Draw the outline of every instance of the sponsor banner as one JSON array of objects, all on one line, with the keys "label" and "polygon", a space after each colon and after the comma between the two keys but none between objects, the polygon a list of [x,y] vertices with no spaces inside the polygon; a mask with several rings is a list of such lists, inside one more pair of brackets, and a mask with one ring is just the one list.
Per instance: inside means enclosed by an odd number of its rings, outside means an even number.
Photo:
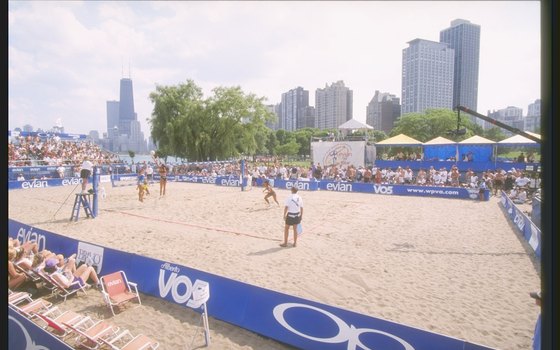
[{"label": "sponsor banner", "polygon": [[[231,175],[232,176],[217,176],[215,182],[215,184],[219,186],[236,187],[241,187],[241,179],[239,176],[235,176]],[[246,186],[246,182],[247,178],[243,179]]]},{"label": "sponsor banner", "polygon": [[22,349],[33,349],[40,350],[44,349],[71,350],[73,348],[36,324],[17,312],[17,311],[10,306],[8,308],[8,334],[7,349]]},{"label": "sponsor banner", "polygon": [[501,192],[501,203],[505,210],[509,219],[523,236],[535,252],[536,257],[540,259],[541,255],[542,234],[540,228],[536,224],[532,222],[530,218],[517,207],[504,191]]},{"label": "sponsor banner", "polygon": [[[459,199],[466,199],[479,200],[479,189],[454,187],[433,187],[421,186],[399,185],[393,185],[393,194],[411,196],[422,196],[435,197]],[[486,189],[483,196],[485,201],[488,201],[490,196],[490,191]]]},{"label": "sponsor banner", "polygon": [[[45,188],[59,186],[76,186],[82,183],[81,178],[77,178],[73,177],[74,178],[52,179],[38,180],[12,181],[8,182],[8,190],[21,189],[26,189]],[[90,177],[89,181],[92,182],[92,178]]]},{"label": "sponsor banner", "polygon": [[392,186],[388,185],[374,185],[370,183],[351,182],[335,181],[327,181],[323,180],[319,182],[319,189],[323,190],[341,192],[350,192],[375,193],[392,194]]},{"label": "sponsor banner", "polygon": [[[216,184],[216,177],[210,176],[195,176],[181,175],[177,175],[175,181],[182,182],[198,183],[207,184]],[[159,179],[159,176],[156,178]]]},{"label": "sponsor banner", "polygon": [[340,142],[324,141],[320,142],[312,142],[311,147],[312,159],[315,164],[319,163],[323,166],[337,165],[339,168],[354,165],[355,167],[364,166],[365,150],[365,141],[340,141]]},{"label": "sponsor banner", "polygon": [[23,232],[33,232],[44,238],[47,249],[69,255],[80,249],[87,250],[88,257],[96,253],[100,260],[100,276],[123,269],[130,281],[137,283],[139,291],[201,312],[202,303],[206,302],[208,314],[213,317],[298,348],[314,350],[347,349],[460,350],[481,350],[490,348],[443,335],[419,329],[266,289],[180,265],[172,262],[153,259],[104,247],[100,247],[32,227],[9,219],[9,235],[14,237]]},{"label": "sponsor banner", "polygon": [[319,182],[312,180],[308,181],[286,180],[278,179],[274,179],[271,183],[273,187],[282,189],[291,190],[292,187],[296,187],[300,190],[307,191],[315,191],[319,189]]}]

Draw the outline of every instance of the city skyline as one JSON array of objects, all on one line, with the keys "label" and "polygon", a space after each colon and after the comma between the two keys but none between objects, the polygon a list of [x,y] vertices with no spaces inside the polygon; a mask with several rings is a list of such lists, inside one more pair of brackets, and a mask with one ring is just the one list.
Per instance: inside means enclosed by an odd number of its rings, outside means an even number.
[{"label": "city skyline", "polygon": [[449,27],[452,20],[465,19],[481,27],[478,111],[483,114],[510,106],[522,108],[525,116],[529,105],[540,98],[540,3],[535,1],[505,2],[248,2],[18,2],[9,1],[9,128],[22,127],[26,124],[48,131],[60,120],[67,133],[87,133],[91,130],[106,132],[106,103],[119,95],[119,79],[130,77],[134,83],[134,103],[141,129],[148,138],[150,131],[146,121],[153,108],[148,95],[159,85],[177,85],[191,79],[203,89],[205,97],[209,97],[212,89],[219,86],[240,86],[244,92],[266,97],[269,105],[280,103],[282,94],[299,86],[309,91],[309,100],[314,102],[316,90],[340,80],[353,92],[353,118],[365,123],[367,106],[377,90],[395,95],[402,100],[401,89],[402,50],[414,39],[439,41],[440,30]]}]

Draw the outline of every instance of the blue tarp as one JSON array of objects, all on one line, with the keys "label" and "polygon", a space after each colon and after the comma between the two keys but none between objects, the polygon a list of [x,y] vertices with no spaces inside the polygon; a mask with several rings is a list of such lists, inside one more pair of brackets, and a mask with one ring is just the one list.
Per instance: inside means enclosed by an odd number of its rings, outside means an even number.
[{"label": "blue tarp", "polygon": [[473,161],[478,162],[490,161],[492,160],[494,144],[459,144],[458,146],[459,160],[462,160],[464,156],[472,151]]},{"label": "blue tarp", "polygon": [[424,145],[424,160],[446,160],[452,157],[456,156],[457,149],[457,145]]}]

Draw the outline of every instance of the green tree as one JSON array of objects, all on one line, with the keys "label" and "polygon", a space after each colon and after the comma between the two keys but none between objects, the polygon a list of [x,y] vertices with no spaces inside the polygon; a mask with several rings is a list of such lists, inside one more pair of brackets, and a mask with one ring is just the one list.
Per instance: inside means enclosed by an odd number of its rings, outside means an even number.
[{"label": "green tree", "polygon": [[455,141],[459,141],[475,135],[483,135],[482,128],[471,121],[466,114],[461,114],[459,129],[466,128],[465,134],[459,135],[449,133],[457,130],[457,114],[453,111],[449,109],[427,109],[423,114],[419,113],[409,113],[402,116],[395,122],[395,127],[390,131],[390,136],[395,136],[401,133],[423,142],[428,141],[439,136],[449,138]]},{"label": "green tree", "polygon": [[504,140],[506,137],[501,128],[497,127],[493,127],[489,129],[484,131],[484,137],[493,141],[498,142]]},{"label": "green tree", "polygon": [[310,155],[311,150],[310,147],[311,138],[314,136],[314,133],[316,129],[308,128],[302,128],[304,129],[299,129],[294,132],[296,142],[300,145],[298,153],[300,155]]},{"label": "green tree", "polygon": [[187,80],[187,83],[176,86],[164,87],[159,86],[149,95],[155,107],[150,120],[152,127],[152,137],[163,153],[196,161],[224,159],[237,156],[241,154],[254,155],[259,149],[263,149],[266,142],[265,138],[258,136],[264,129],[264,122],[274,117],[263,104],[264,98],[260,98],[252,94],[245,94],[240,87],[217,87],[212,90],[213,96],[203,100],[202,90],[191,80]]},{"label": "green tree", "polygon": [[275,151],[276,155],[290,156],[294,156],[298,154],[299,149],[300,145],[294,140],[291,140],[290,142],[276,146]]},{"label": "green tree", "polygon": [[271,131],[271,132],[268,133],[268,136],[266,141],[266,145],[267,153],[265,154],[272,155],[276,155],[276,151],[275,149],[279,144],[278,140],[275,133]]}]

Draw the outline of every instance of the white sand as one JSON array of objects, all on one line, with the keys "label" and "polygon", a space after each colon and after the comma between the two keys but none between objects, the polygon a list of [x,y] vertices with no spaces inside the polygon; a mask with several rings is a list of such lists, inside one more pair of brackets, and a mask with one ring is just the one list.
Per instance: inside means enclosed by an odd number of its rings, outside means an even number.
[{"label": "white sand", "polygon": [[[139,202],[134,186],[112,188],[105,183],[107,198],[99,202],[99,217],[88,220],[82,211],[79,222],[70,221],[74,196],[70,187],[9,191],[9,217],[33,226],[89,242],[176,263],[262,287],[500,349],[530,349],[535,322],[539,311],[527,293],[540,289],[539,268],[527,244],[507,220],[496,196],[488,202],[321,191],[300,193],[304,200],[304,234],[298,239],[298,248],[279,248],[283,234],[282,205],[289,191],[277,190],[280,207],[266,208],[261,187],[244,192],[239,189],[211,185],[169,182],[166,197],[159,198],[158,184],[149,187],[152,193],[143,204]],[[64,305],[97,317],[110,319],[133,333],[143,333],[158,339],[162,349],[191,348],[205,344],[198,313],[144,294],[142,306],[128,309],[114,317],[103,304],[99,292],[93,290],[86,296],[72,298]],[[220,321],[210,318],[212,349],[289,349],[289,347]]]}]

